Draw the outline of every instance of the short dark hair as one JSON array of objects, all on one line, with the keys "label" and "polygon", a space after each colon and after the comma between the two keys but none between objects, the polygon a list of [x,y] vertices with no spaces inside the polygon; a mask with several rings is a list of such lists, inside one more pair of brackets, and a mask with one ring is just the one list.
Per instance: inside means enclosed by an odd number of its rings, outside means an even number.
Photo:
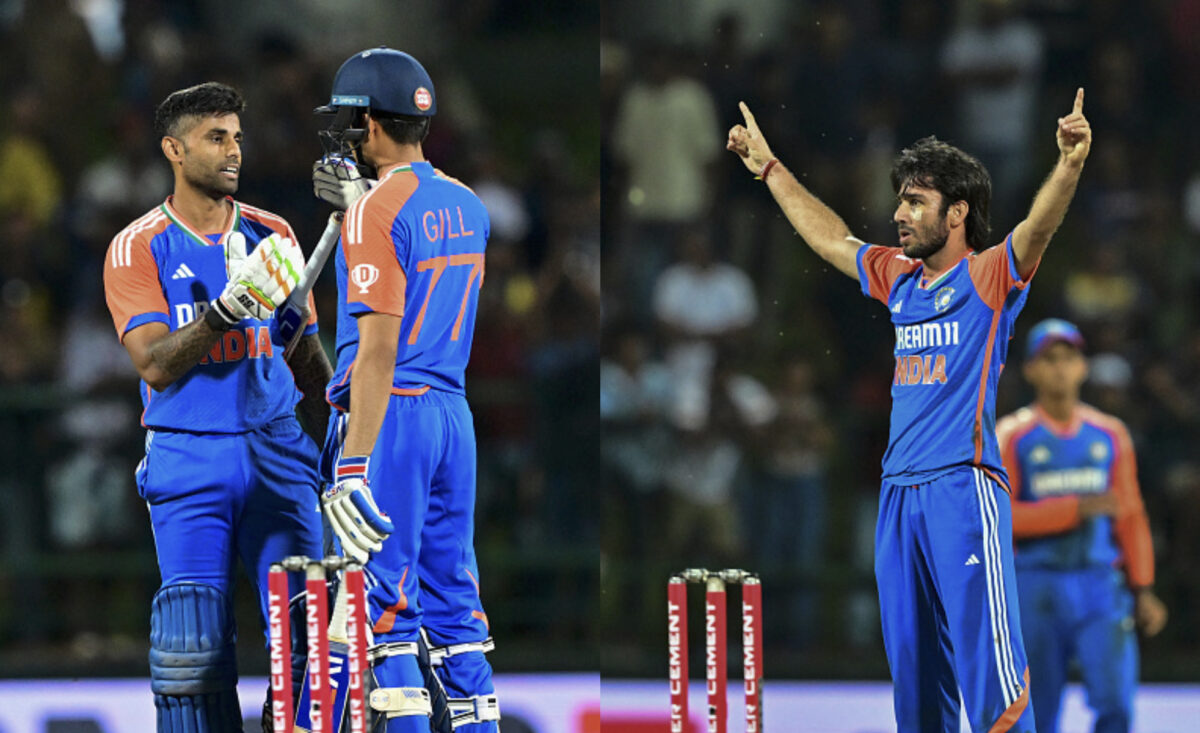
[{"label": "short dark hair", "polygon": [[430,117],[423,117],[387,114],[371,111],[371,117],[378,122],[385,133],[394,143],[413,145],[423,142],[428,134],[429,129]]},{"label": "short dark hair", "polygon": [[238,91],[230,86],[216,82],[208,82],[175,91],[159,104],[155,113],[155,131],[162,136],[178,137],[190,127],[186,117],[222,116],[228,114],[241,114],[245,108],[244,99]]},{"label": "short dark hair", "polygon": [[934,136],[928,136],[901,151],[894,162],[891,172],[891,183],[897,195],[906,184],[937,190],[943,197],[940,215],[944,217],[950,205],[957,201],[965,201],[970,209],[965,223],[967,244],[975,251],[981,251],[989,246],[989,207],[991,195],[991,180],[987,170],[977,159],[951,144],[939,140]]}]

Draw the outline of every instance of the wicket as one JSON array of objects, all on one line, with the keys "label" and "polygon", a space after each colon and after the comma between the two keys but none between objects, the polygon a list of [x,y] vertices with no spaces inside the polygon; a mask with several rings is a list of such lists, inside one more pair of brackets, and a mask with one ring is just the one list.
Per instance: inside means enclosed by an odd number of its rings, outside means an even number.
[{"label": "wicket", "polygon": [[688,674],[687,583],[704,583],[706,590],[705,639],[706,657],[707,733],[727,733],[727,628],[726,583],[742,583],[742,626],[743,672],[746,713],[745,722],[747,733],[762,733],[762,599],[760,578],[751,572],[734,569],[715,571],[700,569],[688,569],[668,579],[668,625],[669,681],[671,705],[670,729],[671,733],[684,733],[688,715]]},{"label": "wicket", "polygon": [[[338,733],[342,720],[333,720],[340,696],[345,694],[351,733],[366,733],[366,711],[364,673],[367,669],[367,646],[368,642],[365,587],[362,566],[352,560],[336,556],[314,559],[303,556],[292,556],[270,566],[268,600],[270,651],[270,680],[273,729],[279,733],[306,730],[316,733]],[[308,679],[310,695],[307,717],[311,728],[305,729],[299,726],[293,703],[291,655],[291,619],[289,615],[288,573],[305,571],[306,601],[305,615],[308,644]],[[345,691],[337,690],[330,664],[330,619],[328,605],[328,571],[344,570],[344,592],[340,588],[336,605],[344,604],[348,680]],[[335,608],[335,625],[343,610]]]}]

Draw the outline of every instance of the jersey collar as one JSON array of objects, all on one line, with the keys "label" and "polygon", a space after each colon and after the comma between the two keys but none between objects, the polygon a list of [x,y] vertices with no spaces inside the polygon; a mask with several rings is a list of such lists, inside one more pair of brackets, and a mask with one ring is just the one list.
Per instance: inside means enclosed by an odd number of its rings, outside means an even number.
[{"label": "jersey collar", "polygon": [[925,282],[925,271],[926,265],[922,261],[922,273],[921,282],[918,286],[922,289],[931,290],[944,281],[952,274],[963,261],[967,259],[967,255],[964,255],[960,260],[929,282]]},{"label": "jersey collar", "polygon": [[388,171],[384,177],[389,177],[395,173],[406,172],[411,172],[415,173],[432,171],[432,165],[427,161],[412,161],[412,162],[401,164],[388,169]]},{"label": "jersey collar", "polygon": [[[213,242],[190,226],[174,208],[172,204],[173,196],[168,196],[159,209],[177,226],[199,243],[205,246],[213,246]],[[216,244],[223,244],[230,232],[237,230],[240,224],[240,206],[237,201],[229,197],[225,198],[232,203],[232,210],[226,225]]]}]

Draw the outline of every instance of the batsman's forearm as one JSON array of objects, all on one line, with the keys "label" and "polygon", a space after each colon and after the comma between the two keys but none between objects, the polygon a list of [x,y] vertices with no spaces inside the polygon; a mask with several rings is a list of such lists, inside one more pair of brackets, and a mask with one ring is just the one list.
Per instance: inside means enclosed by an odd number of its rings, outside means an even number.
[{"label": "batsman's forearm", "polygon": [[148,354],[150,364],[148,369],[142,371],[142,378],[156,391],[164,390],[194,367],[208,353],[221,337],[222,333],[211,328],[203,318],[198,318],[180,329],[170,332],[149,345]]},{"label": "batsman's forearm", "polygon": [[768,188],[794,229],[819,256],[849,276],[857,278],[856,252],[861,243],[853,238],[851,231],[840,216],[804,187],[782,163],[777,163],[769,173],[766,182]]},{"label": "batsman's forearm", "polygon": [[370,455],[385,417],[391,395],[395,365],[395,351],[390,358],[384,353],[362,351],[360,342],[360,350],[351,375],[351,393],[350,414],[342,455],[349,456]]},{"label": "batsman's forearm", "polygon": [[303,396],[296,409],[298,418],[306,431],[319,446],[323,443],[331,407],[325,400],[325,388],[332,376],[332,369],[318,335],[311,334],[301,337],[288,362],[298,388]]}]

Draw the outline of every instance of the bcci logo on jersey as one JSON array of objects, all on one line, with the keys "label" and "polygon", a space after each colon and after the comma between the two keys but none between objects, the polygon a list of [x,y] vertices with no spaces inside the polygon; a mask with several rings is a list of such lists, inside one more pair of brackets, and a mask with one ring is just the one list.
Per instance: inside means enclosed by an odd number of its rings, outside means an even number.
[{"label": "bcci logo on jersey", "polygon": [[955,291],[954,287],[946,286],[937,291],[934,298],[934,307],[937,312],[943,312],[949,307]]},{"label": "bcci logo on jersey", "polygon": [[350,273],[350,279],[359,289],[359,294],[366,294],[370,286],[378,280],[380,274],[378,268],[370,264],[363,263],[355,266]]}]

